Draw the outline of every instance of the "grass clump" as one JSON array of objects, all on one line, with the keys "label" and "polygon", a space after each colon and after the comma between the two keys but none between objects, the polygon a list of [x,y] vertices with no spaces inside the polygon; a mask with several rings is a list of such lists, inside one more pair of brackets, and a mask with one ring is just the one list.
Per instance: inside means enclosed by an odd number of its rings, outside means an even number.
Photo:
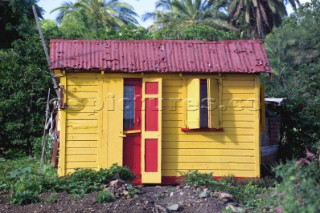
[{"label": "grass clump", "polygon": [[[0,162],[0,168],[3,174],[0,178],[0,192],[9,192],[10,194],[9,198],[11,203],[21,205],[39,202],[41,201],[39,194],[46,192],[67,192],[67,193],[80,198],[89,193],[102,190],[101,184],[107,184],[111,181],[119,178],[125,181],[131,181],[135,179],[134,174],[126,167],[122,167],[117,165],[113,165],[108,169],[102,169],[98,171],[87,169],[79,169],[70,175],[65,177],[59,178],[57,177],[56,170],[49,167],[44,167],[43,175],[38,172],[38,163],[34,160],[27,158],[14,160],[7,161],[5,160]],[[53,196],[52,202],[57,199]]]},{"label": "grass clump", "polygon": [[99,192],[96,198],[96,200],[99,204],[100,203],[112,202],[116,200],[116,197],[111,193],[107,190],[102,190],[104,191]]}]

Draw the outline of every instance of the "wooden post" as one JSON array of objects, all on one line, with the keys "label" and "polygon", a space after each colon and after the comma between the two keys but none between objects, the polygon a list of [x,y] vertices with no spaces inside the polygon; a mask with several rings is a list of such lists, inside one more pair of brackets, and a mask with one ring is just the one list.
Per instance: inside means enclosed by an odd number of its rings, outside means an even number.
[{"label": "wooden post", "polygon": [[45,118],[45,122],[43,131],[42,142],[42,151],[41,155],[40,164],[39,172],[42,173],[43,162],[44,160],[45,144],[46,128],[49,118],[49,114],[50,110],[49,106],[50,100],[50,89],[49,87],[48,92],[46,107]]}]

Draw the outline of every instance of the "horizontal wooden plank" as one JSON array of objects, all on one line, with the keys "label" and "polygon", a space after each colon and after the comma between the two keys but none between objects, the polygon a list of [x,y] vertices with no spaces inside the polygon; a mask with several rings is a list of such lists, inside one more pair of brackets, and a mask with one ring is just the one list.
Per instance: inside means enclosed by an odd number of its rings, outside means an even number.
[{"label": "horizontal wooden plank", "polygon": [[[222,135],[254,135],[254,130],[251,128],[232,128],[226,127],[223,132],[211,132],[213,133]],[[190,132],[184,132],[179,128],[169,128],[163,127],[162,130],[163,134],[185,134],[189,135]],[[208,132],[198,132],[197,131],[198,135],[203,134],[208,134]]]},{"label": "horizontal wooden plank", "polygon": [[224,121],[229,121],[244,122],[249,121],[253,122],[254,121],[254,117],[253,116],[241,115],[223,115],[223,121],[226,122]]},{"label": "horizontal wooden plank", "polygon": [[70,163],[71,162],[95,162],[96,164],[97,160],[97,155],[87,155],[81,154],[83,155],[67,155],[66,158],[66,162]]},{"label": "horizontal wooden plank", "polygon": [[86,113],[76,112],[72,112],[68,111],[67,116],[67,120],[91,120],[98,119],[98,115],[97,111],[96,113]]},{"label": "horizontal wooden plank", "polygon": [[66,162],[66,168],[68,169],[83,168],[96,168],[97,166],[97,162]]},{"label": "horizontal wooden plank", "polygon": [[98,140],[98,134],[81,134],[75,133],[77,134],[71,133],[67,134],[66,135],[66,140],[69,141],[93,141]]},{"label": "horizontal wooden plank", "polygon": [[179,141],[188,142],[188,141],[195,142],[195,141],[200,142],[221,141],[238,143],[236,142],[250,142],[254,141],[254,136],[250,136],[232,135],[216,134],[216,132],[207,132],[204,134],[199,134],[199,132],[189,132],[188,134],[180,135],[176,134],[170,135],[165,135],[164,133],[162,140],[164,141],[171,142],[169,141],[175,142]]},{"label": "horizontal wooden plank", "polygon": [[254,125],[255,123],[251,121],[245,121],[247,122],[239,121],[223,121],[222,123],[222,127],[225,128],[254,128]]},{"label": "horizontal wooden plank", "polygon": [[69,101],[71,99],[97,99],[99,94],[100,93],[94,92],[67,92],[67,101]]},{"label": "horizontal wooden plank", "polygon": [[173,112],[170,113],[169,111],[163,111],[162,116],[162,120],[165,121],[173,121],[182,120],[184,119],[184,115],[182,114],[177,114]]},{"label": "horizontal wooden plank", "polygon": [[66,147],[69,148],[97,148],[97,141],[66,141]]},{"label": "horizontal wooden plank", "polygon": [[180,86],[176,85],[178,86],[164,86],[162,92],[163,90],[163,94],[168,93],[177,93],[182,94],[183,90],[183,88],[184,87]]},{"label": "horizontal wooden plank", "polygon": [[78,86],[72,85],[74,86],[67,86],[67,93],[71,93],[72,95],[72,93],[87,92],[93,92],[98,93],[98,86],[94,86],[80,85],[76,85]]},{"label": "horizontal wooden plank", "polygon": [[67,85],[70,86],[97,86],[98,84],[99,79],[97,77],[89,76],[79,75],[76,77],[67,77]]},{"label": "horizontal wooden plank", "polygon": [[97,153],[97,148],[66,148],[66,155],[96,155]]},{"label": "horizontal wooden plank", "polygon": [[67,100],[67,104],[69,109],[76,109],[74,108],[80,109],[86,107],[90,107],[97,106],[98,104],[98,100],[97,98],[93,99],[87,98],[89,99],[83,98],[72,98]]},{"label": "horizontal wooden plank", "polygon": [[162,165],[162,169],[164,170],[168,169],[169,170],[215,170],[237,170],[254,171],[255,167],[255,165],[254,164],[236,163],[163,163]]},{"label": "horizontal wooden plank", "polygon": [[178,78],[170,80],[168,79],[164,79],[163,82],[163,84],[162,82],[164,88],[167,87],[181,87],[183,86],[183,82],[182,78],[181,80]]},{"label": "horizontal wooden plank", "polygon": [[255,162],[255,158],[253,157],[241,157],[231,156],[233,157],[225,156],[166,156],[162,158],[162,161],[165,163],[173,163],[177,162],[186,163],[253,163]]},{"label": "horizontal wooden plank", "polygon": [[223,94],[254,94],[254,87],[248,87],[242,88],[244,87],[231,86],[227,86],[229,87],[223,87]]},{"label": "horizontal wooden plank", "polygon": [[[204,173],[213,173],[213,176],[219,177],[226,176],[245,177],[256,177],[254,171],[250,171],[232,170],[198,170],[199,172]],[[165,176],[183,176],[181,175],[191,170],[162,170],[162,175]]]},{"label": "horizontal wooden plank", "polygon": [[232,74],[227,74],[223,76],[223,80],[228,80],[243,81],[251,81],[249,80],[254,81],[255,79],[255,75],[251,74],[238,74],[234,73]]},{"label": "horizontal wooden plank", "polygon": [[99,106],[100,105],[92,106],[76,105],[72,106],[67,106],[67,112],[70,113],[97,113],[102,110],[103,110],[104,106],[103,105]]},{"label": "horizontal wooden plank", "polygon": [[254,100],[255,96],[254,94],[241,94],[243,93],[239,94],[233,93],[232,94],[228,93],[229,94],[223,94],[222,99],[225,100],[237,100],[250,101]]},{"label": "horizontal wooden plank", "polygon": [[178,155],[185,156],[238,156],[251,157],[255,155],[254,150],[249,150],[227,149],[163,149],[163,155],[164,157],[168,155],[169,156],[175,155],[178,156]]},{"label": "horizontal wooden plank", "polygon": [[227,80],[223,80],[223,88],[226,87],[230,86],[245,87],[251,87],[251,88],[255,86],[255,82],[253,81],[241,81],[233,80],[235,81]]},{"label": "horizontal wooden plank", "polygon": [[93,133],[97,133],[98,129],[98,121],[96,120],[68,120],[66,126],[66,130],[67,134],[72,133],[88,133],[92,134]]},{"label": "horizontal wooden plank", "polygon": [[243,108],[241,109],[233,107],[227,107],[221,110],[221,111],[223,115],[244,115],[253,116],[255,112],[253,109],[249,108]]},{"label": "horizontal wooden plank", "polygon": [[242,150],[253,149],[255,148],[255,144],[253,142],[249,143],[238,143],[222,142],[218,142],[214,141],[210,142],[182,142],[178,141],[180,142],[164,142],[162,143],[162,147],[165,149],[198,149],[225,149],[237,149]]}]

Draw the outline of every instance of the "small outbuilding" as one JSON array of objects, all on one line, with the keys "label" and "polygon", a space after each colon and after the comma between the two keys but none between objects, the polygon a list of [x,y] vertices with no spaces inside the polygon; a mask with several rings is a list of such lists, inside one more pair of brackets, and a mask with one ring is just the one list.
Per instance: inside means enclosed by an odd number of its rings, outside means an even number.
[{"label": "small outbuilding", "polygon": [[135,183],[150,184],[164,184],[175,183],[182,173],[191,170],[198,170],[202,172],[213,172],[215,177],[232,175],[243,178],[260,177],[260,133],[262,120],[260,107],[265,104],[260,92],[260,73],[272,73],[262,42],[257,40],[211,41],[149,40],[138,41],[84,40],[50,40],[50,52],[51,68],[58,79],[61,96],[58,113],[59,151],[58,174],[63,176],[73,172],[77,168],[87,168],[96,169],[107,168],[114,164],[129,166],[137,178]]}]

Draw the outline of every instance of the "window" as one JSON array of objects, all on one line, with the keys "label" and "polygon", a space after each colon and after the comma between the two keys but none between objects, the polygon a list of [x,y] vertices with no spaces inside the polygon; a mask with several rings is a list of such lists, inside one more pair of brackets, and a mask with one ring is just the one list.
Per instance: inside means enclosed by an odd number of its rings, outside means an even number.
[{"label": "window", "polygon": [[187,103],[186,124],[186,128],[181,129],[184,131],[191,130],[213,130],[222,130],[220,127],[219,97],[220,96],[219,87],[219,79],[213,78],[203,79],[199,79],[196,78],[192,79],[188,79],[186,87],[187,89]]},{"label": "window", "polygon": [[124,129],[130,129],[134,128],[135,109],[135,86],[127,85],[125,85],[124,88],[124,109],[123,120]]}]

